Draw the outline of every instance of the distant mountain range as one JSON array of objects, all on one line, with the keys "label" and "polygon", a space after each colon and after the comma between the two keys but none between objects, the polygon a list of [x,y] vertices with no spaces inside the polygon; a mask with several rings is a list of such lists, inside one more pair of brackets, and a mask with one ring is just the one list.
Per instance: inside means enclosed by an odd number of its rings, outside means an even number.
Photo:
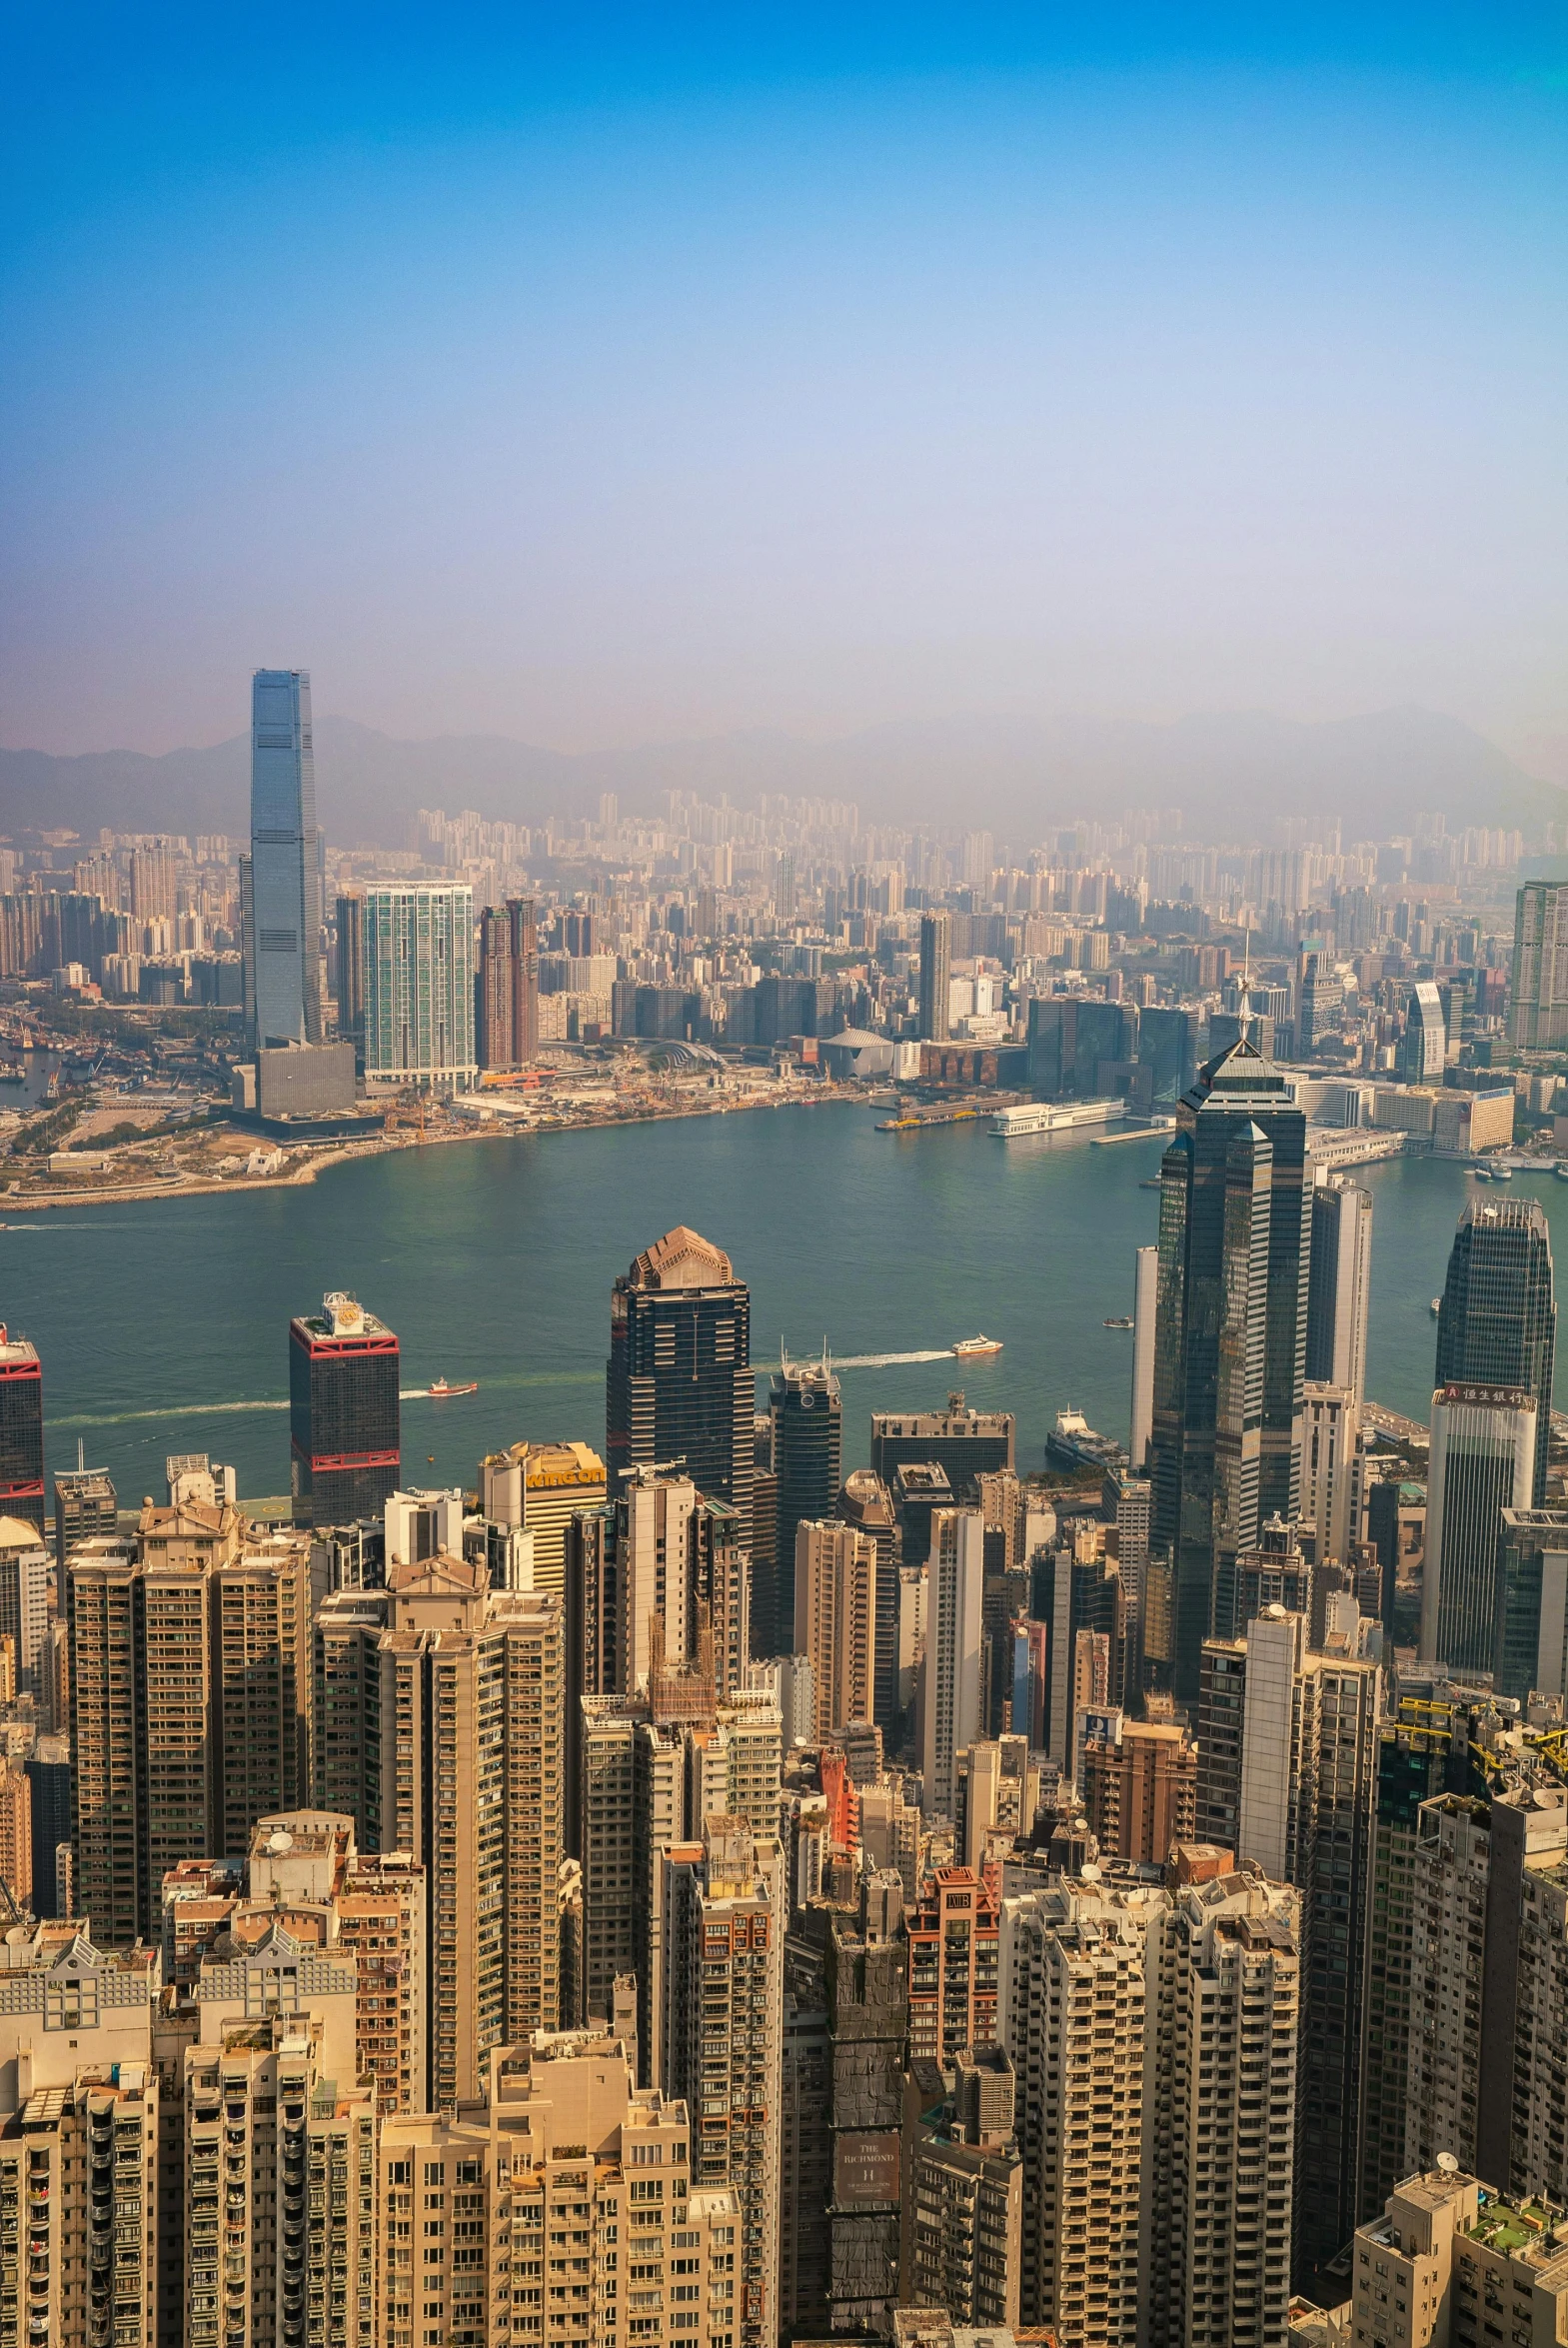
[{"label": "distant mountain range", "polygon": [[[617,792],[626,811],[651,810],[672,786],[748,806],[763,792],[854,800],[864,822],[990,830],[997,843],[1026,849],[1049,827],[1078,815],[1113,816],[1126,808],[1180,808],[1184,836],[1218,841],[1266,838],[1280,815],[1340,818],[1346,841],[1408,833],[1424,811],[1441,812],[1452,830],[1474,824],[1515,827],[1538,839],[1547,821],[1568,825],[1568,793],[1531,777],[1497,747],[1458,721],[1415,706],[1325,723],[1297,723],[1262,713],[1198,715],[1170,723],[1071,717],[967,716],[892,724],[820,744],[764,732],[572,755],[488,735],[401,742],[347,718],[322,717],[316,724],[318,814],[332,843],[405,847],[422,805],[529,824],[596,813],[601,793]],[[42,829],[244,834],[248,829],[248,735],[154,758],[126,751],[62,758],[34,751],[0,751],[0,825],[8,835]]]}]

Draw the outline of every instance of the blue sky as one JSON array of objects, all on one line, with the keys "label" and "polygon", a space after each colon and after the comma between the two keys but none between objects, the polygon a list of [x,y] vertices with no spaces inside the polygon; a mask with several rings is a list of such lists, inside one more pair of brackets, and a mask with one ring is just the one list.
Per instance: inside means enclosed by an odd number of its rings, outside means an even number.
[{"label": "blue sky", "polygon": [[168,747],[238,732],[254,665],[308,664],[319,704],[405,735],[494,730],[570,747],[765,725],[815,735],[956,710],[1092,710],[1148,716],[1252,706],[1313,718],[1419,700],[1476,724],[1540,771],[1568,781],[1564,250],[1568,203],[1568,18],[1542,9],[643,9],[61,11],[15,26],[5,107],[0,399],[0,740],[60,750]]}]

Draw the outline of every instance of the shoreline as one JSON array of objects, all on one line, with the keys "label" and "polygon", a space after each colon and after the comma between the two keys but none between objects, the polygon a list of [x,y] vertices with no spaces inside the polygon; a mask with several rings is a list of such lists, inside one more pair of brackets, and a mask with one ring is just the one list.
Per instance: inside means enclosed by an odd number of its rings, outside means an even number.
[{"label": "shoreline", "polygon": [[291,1173],[255,1178],[141,1182],[117,1187],[23,1196],[0,1190],[0,1228],[13,1213],[35,1213],[100,1204],[167,1202],[208,1195],[246,1195],[268,1190],[312,1185],[324,1172],[369,1159],[432,1148],[504,1140],[539,1139],[719,1116],[745,1111],[827,1106],[877,1106],[872,1099],[834,1090],[829,1093],[772,1099],[744,1099],[565,1124],[519,1127],[500,1120],[480,1122],[471,1130],[365,1142],[310,1159]]}]

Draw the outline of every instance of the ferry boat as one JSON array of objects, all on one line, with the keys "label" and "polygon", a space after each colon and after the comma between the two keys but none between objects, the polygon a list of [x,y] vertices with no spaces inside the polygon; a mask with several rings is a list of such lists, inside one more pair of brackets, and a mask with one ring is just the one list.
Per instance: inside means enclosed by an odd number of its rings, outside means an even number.
[{"label": "ferry boat", "polygon": [[1103,1468],[1120,1462],[1125,1456],[1120,1446],[1091,1427],[1079,1409],[1069,1405],[1058,1412],[1053,1430],[1046,1436],[1045,1449],[1047,1461],[1071,1469],[1090,1467]]},{"label": "ferry boat", "polygon": [[954,1356],[961,1359],[980,1357],[998,1354],[1003,1348],[1002,1342],[980,1334],[970,1338],[955,1342],[951,1349]]},{"label": "ferry boat", "polygon": [[1442,1296],[1434,1296],[1430,1301],[1431,1316],[1435,1319],[1440,1316],[1442,1301]]},{"label": "ferry boat", "polygon": [[1514,1177],[1514,1169],[1508,1166],[1498,1165],[1491,1170],[1490,1177],[1494,1182],[1503,1183],[1511,1182]]},{"label": "ferry boat", "polygon": [[1568,1161],[1559,1161],[1554,1169],[1557,1178],[1568,1181]]},{"label": "ferry boat", "polygon": [[440,1377],[430,1384],[427,1391],[431,1398],[446,1398],[471,1394],[477,1391],[477,1381],[453,1384],[444,1377]]},{"label": "ferry boat", "polygon": [[1101,1325],[1109,1329],[1131,1329],[1134,1325],[1133,1317],[1128,1315],[1117,1315],[1104,1318]]}]

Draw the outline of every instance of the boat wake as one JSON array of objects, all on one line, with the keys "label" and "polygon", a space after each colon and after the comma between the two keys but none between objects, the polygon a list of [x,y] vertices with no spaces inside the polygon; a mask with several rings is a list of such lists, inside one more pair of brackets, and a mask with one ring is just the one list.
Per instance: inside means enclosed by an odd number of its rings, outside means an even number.
[{"label": "boat wake", "polygon": [[106,1414],[80,1413],[48,1418],[45,1422],[47,1428],[68,1429],[109,1426],[138,1422],[194,1418],[220,1414],[240,1414],[289,1410],[288,1398],[255,1401],[199,1402]]},{"label": "boat wake", "polygon": [[[877,1367],[929,1362],[952,1358],[952,1347],[909,1351],[893,1351],[855,1355],[828,1354],[829,1366],[834,1370],[863,1367]],[[758,1378],[771,1374],[770,1366],[757,1365]]]}]

